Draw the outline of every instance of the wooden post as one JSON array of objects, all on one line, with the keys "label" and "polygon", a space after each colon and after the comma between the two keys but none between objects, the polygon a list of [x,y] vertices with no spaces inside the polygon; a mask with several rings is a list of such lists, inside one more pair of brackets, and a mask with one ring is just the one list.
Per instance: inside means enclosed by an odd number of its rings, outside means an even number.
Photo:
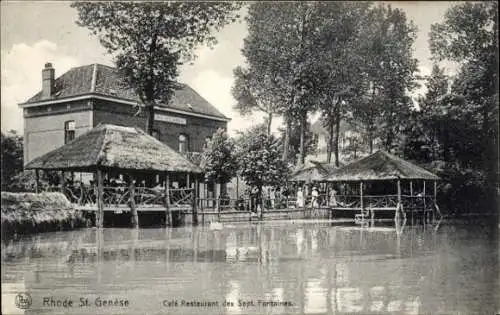
[{"label": "wooden post", "polygon": [[193,193],[192,218],[192,225],[194,226],[198,225],[198,219],[197,206],[198,190],[199,192],[198,183],[198,177],[195,177],[195,181]]},{"label": "wooden post", "polygon": [[262,187],[261,188],[259,192],[260,208],[260,218],[261,222],[263,220],[264,206],[264,195]]},{"label": "wooden post", "polygon": [[204,220],[205,202],[207,197],[206,190],[206,184],[204,178],[201,178],[202,182],[199,184],[202,186],[200,190],[200,207],[202,219],[202,225],[204,225]]},{"label": "wooden post", "polygon": [[363,194],[363,182],[360,182],[360,206],[362,215],[364,213],[364,209]]},{"label": "wooden post", "polygon": [[397,223],[399,216],[399,211],[401,208],[401,182],[398,178],[397,185],[397,201],[398,199],[397,207],[395,213],[395,220]]},{"label": "wooden post", "polygon": [[39,170],[37,169],[35,169],[35,175],[36,179],[35,186],[35,192],[38,193],[39,193],[40,188],[39,175]]},{"label": "wooden post", "polygon": [[433,223],[435,220],[435,215],[437,207],[437,181],[434,180],[433,183],[434,189],[433,200],[434,204],[433,215]]},{"label": "wooden post", "polygon": [[236,198],[238,201],[239,197],[239,176],[236,176]]},{"label": "wooden post", "polygon": [[61,187],[60,192],[65,195],[65,188],[66,184],[65,173],[64,171],[61,171]]},{"label": "wooden post", "polygon": [[104,213],[103,192],[103,176],[102,171],[99,167],[96,174],[97,180],[97,206],[96,221],[96,225],[99,229],[103,227]]},{"label": "wooden post", "polygon": [[188,173],[190,172],[186,173],[186,186],[187,188],[191,188],[190,183],[190,173]]},{"label": "wooden post", "polygon": [[427,219],[426,204],[426,183],[424,179],[423,186],[423,209],[424,219],[424,223],[427,223]]},{"label": "wooden post", "polygon": [[132,173],[129,173],[129,204],[131,211],[131,224],[133,228],[138,228],[139,224],[138,214],[135,202],[135,190],[134,177]]},{"label": "wooden post", "polygon": [[410,203],[411,219],[411,223],[412,227],[414,223],[413,215],[415,204],[416,204],[414,199],[413,198],[413,185],[411,179],[410,182],[410,198],[411,202]]},{"label": "wooden post", "polygon": [[169,184],[170,186],[169,179],[169,175],[170,174],[166,173],[165,186],[165,211],[166,209],[165,216],[165,220],[166,226],[170,226],[171,224],[171,215],[169,206],[170,202],[169,189]]},{"label": "wooden post", "polygon": [[214,185],[214,190],[215,206],[218,216],[218,221],[220,222],[221,217],[220,200],[220,190],[221,188],[219,183],[215,182]]},{"label": "wooden post", "polygon": [[435,204],[437,201],[437,181],[433,181],[434,187],[434,192],[433,197]]},{"label": "wooden post", "polygon": [[330,202],[329,193],[330,189],[329,189],[330,187],[328,186],[330,186],[328,182],[326,185],[326,197],[325,195],[326,201],[326,206],[329,207],[329,200]]}]

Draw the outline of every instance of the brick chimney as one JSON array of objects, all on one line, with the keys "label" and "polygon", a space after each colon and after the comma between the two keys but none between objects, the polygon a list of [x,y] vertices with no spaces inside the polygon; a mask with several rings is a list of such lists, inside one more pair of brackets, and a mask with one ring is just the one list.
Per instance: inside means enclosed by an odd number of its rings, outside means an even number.
[{"label": "brick chimney", "polygon": [[51,97],[54,92],[55,72],[54,68],[52,67],[52,63],[47,62],[49,63],[46,63],[44,68],[42,71],[42,99],[46,99]]}]

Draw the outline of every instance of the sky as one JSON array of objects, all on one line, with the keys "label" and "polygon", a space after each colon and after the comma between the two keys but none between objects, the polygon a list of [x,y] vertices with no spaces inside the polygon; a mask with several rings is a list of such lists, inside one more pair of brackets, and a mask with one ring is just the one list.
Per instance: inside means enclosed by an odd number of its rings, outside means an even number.
[{"label": "sky", "polygon": [[[70,2],[60,1],[4,1],[0,1],[1,11],[1,131],[15,130],[22,133],[23,127],[22,112],[17,105],[27,100],[41,89],[41,71],[45,62],[53,62],[57,78],[72,67],[95,63],[113,65],[112,59],[101,46],[98,39],[86,29],[76,25],[76,11],[70,7]],[[228,131],[232,135],[262,121],[263,115],[255,115],[242,117],[232,109],[235,101],[231,94],[231,87],[233,83],[233,68],[244,63],[241,51],[247,32],[245,21],[241,21],[227,26],[217,34],[218,44],[212,49],[200,47],[197,52],[198,58],[190,65],[181,66],[179,81],[189,85],[232,120],[228,123]],[[388,1],[391,5],[405,11],[409,19],[417,25],[418,31],[414,47],[415,52],[414,56],[419,60],[420,74],[425,75],[429,74],[432,67],[428,39],[431,24],[442,21],[446,11],[454,2],[414,1]],[[273,124],[273,131],[281,124],[281,119],[276,119]],[[452,64],[446,68],[450,74],[454,72],[454,68]],[[416,93],[423,93],[423,88]]]}]

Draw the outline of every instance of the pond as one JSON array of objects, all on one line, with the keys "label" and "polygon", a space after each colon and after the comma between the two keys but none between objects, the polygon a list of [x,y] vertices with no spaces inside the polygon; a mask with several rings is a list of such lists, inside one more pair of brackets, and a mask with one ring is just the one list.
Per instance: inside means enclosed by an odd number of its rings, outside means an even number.
[{"label": "pond", "polygon": [[242,314],[393,313],[416,314],[432,313],[491,314],[499,311],[498,228],[480,224],[441,225],[437,230],[429,227],[406,227],[399,233],[392,227],[377,227],[365,228],[335,225],[330,222],[287,221],[249,224],[225,224],[220,231],[205,226],[164,229],[94,229],[38,234],[2,244],[2,314],[162,314]]}]

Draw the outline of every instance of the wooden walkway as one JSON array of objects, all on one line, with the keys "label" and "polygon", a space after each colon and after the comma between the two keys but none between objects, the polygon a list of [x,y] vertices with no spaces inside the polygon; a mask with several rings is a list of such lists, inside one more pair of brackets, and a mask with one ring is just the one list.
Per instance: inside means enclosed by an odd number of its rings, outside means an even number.
[{"label": "wooden walkway", "polygon": [[[162,212],[167,211],[166,207],[162,205],[142,205],[136,206],[137,212]],[[111,206],[106,205],[103,209],[106,212],[114,212],[118,213],[125,212],[130,212],[131,208],[127,205],[123,205]],[[167,209],[172,212],[180,212],[184,211],[191,212],[192,207],[188,205],[184,206],[171,206]],[[97,206],[87,206],[75,205],[75,209],[82,211],[94,212],[98,211]]]}]

